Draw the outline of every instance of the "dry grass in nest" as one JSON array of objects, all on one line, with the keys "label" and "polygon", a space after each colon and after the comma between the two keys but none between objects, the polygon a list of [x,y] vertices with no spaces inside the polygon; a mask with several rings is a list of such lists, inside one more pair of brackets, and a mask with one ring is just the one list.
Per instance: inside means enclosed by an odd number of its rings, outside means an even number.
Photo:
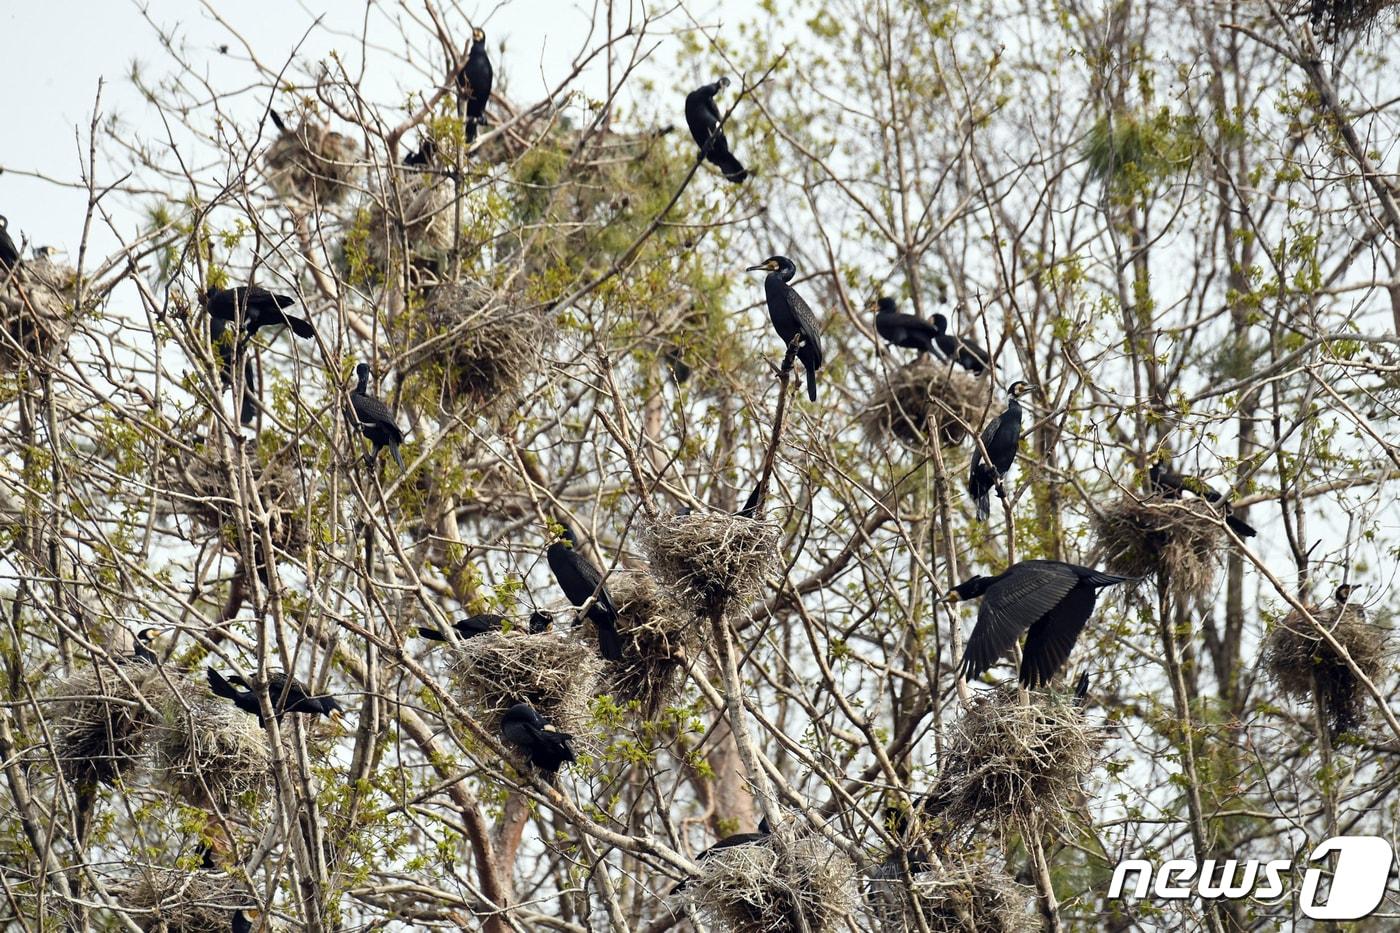
[{"label": "dry grass in nest", "polygon": [[75,318],[73,299],[76,275],[73,271],[41,259],[25,263],[9,273],[0,269],[0,365],[7,371],[18,370],[29,360],[48,357],[58,346],[65,345],[74,328]]},{"label": "dry grass in nest", "polygon": [[867,435],[874,443],[882,443],[893,437],[909,447],[920,448],[935,434],[948,446],[959,444],[966,436],[970,425],[974,430],[981,422],[988,407],[990,381],[978,379],[947,363],[922,356],[914,362],[895,371],[875,389],[870,401],[859,417]]},{"label": "dry grass in nest", "polygon": [[1219,513],[1207,502],[1197,499],[1140,499],[1129,494],[1111,503],[1100,512],[1091,515],[1090,522],[1097,543],[1095,554],[1109,572],[1134,577],[1152,575],[1166,582],[1178,600],[1192,601],[1210,594],[1218,567],[1218,555],[1223,536]]},{"label": "dry grass in nest", "polygon": [[1288,11],[1295,16],[1306,16],[1315,32],[1324,43],[1335,43],[1346,34],[1366,35],[1378,26],[1379,21],[1384,15],[1400,6],[1400,0],[1293,0]]},{"label": "dry grass in nest", "polygon": [[78,785],[96,782],[110,785],[141,758],[148,733],[158,720],[158,712],[170,690],[158,668],[149,664],[124,664],[120,669],[127,682],[112,668],[86,668],[61,681],[49,696],[54,714],[51,719],[55,754],[64,777]]},{"label": "dry grass in nest", "polygon": [[[1283,693],[1293,698],[1314,701],[1314,677],[1334,736],[1357,727],[1364,721],[1367,691],[1343,658],[1321,636],[1296,608],[1283,618],[1266,637],[1263,652],[1264,665]],[[1373,681],[1384,672],[1389,651],[1389,641],[1383,629],[1367,620],[1361,607],[1349,604],[1313,608],[1310,613],[1346,650],[1360,671]]]},{"label": "dry grass in nest", "polygon": [[607,582],[609,593],[618,610],[618,632],[623,645],[623,659],[607,667],[609,690],[619,701],[639,703],[642,718],[652,719],[678,696],[683,686],[686,669],[700,654],[706,641],[707,625],[677,603],[650,573],[636,571],[623,571],[612,573]]},{"label": "dry grass in nest", "polygon": [[466,705],[488,730],[499,733],[502,716],[513,703],[526,702],[558,729],[581,737],[589,722],[591,702],[603,664],[594,646],[557,632],[534,634],[515,631],[483,634],[462,641],[455,653],[451,674]]},{"label": "dry grass in nest", "polygon": [[171,789],[192,805],[204,807],[212,805],[225,810],[238,801],[254,802],[270,787],[272,758],[267,735],[254,717],[232,706],[227,701],[191,691],[179,696],[171,696],[163,706],[161,726],[155,737],[154,765]]},{"label": "dry grass in nest", "polygon": [[432,173],[400,173],[398,187],[388,187],[376,197],[364,222],[367,235],[365,246],[368,262],[379,274],[387,276],[403,260],[405,243],[411,260],[434,262],[446,256],[453,246],[455,214],[453,182]]},{"label": "dry grass in nest", "polygon": [[735,933],[797,933],[802,929],[795,912],[800,911],[810,933],[833,929],[854,910],[857,900],[854,883],[855,869],[851,860],[810,828],[791,822],[781,825],[768,841],[713,850],[700,863],[700,874],[686,882],[685,899],[708,925]]},{"label": "dry grass in nest", "polygon": [[1002,866],[989,857],[974,858],[949,854],[939,863],[914,874],[907,881],[898,861],[888,861],[871,871],[867,902],[881,929],[893,933],[904,933],[920,929],[915,910],[915,903],[930,933],[961,933],[972,930],[988,933],[1033,933],[1041,928],[1038,918],[1028,902],[1035,894],[1034,889],[1017,883]]},{"label": "dry grass in nest", "polygon": [[296,129],[281,133],[268,149],[265,158],[269,182],[280,197],[310,204],[332,205],[344,199],[350,190],[358,169],[359,147],[353,140],[316,123],[304,121]]},{"label": "dry grass in nest", "polygon": [[979,693],[960,719],[953,724],[945,742],[944,765],[925,805],[929,817],[939,821],[941,827],[968,831],[985,823],[1003,832],[1062,822],[1066,813],[1075,809],[1082,796],[1081,784],[1095,766],[1099,740],[1097,730],[1086,723],[1081,709],[1065,697],[1032,693],[1028,703],[1022,703],[1013,687]]},{"label": "dry grass in nest", "polygon": [[652,573],[689,605],[695,613],[709,617],[745,606],[758,596],[766,578],[777,562],[777,545],[781,529],[774,523],[723,513],[693,514],[657,517],[645,530],[643,544],[651,563]]},{"label": "dry grass in nest", "polygon": [[[235,493],[230,487],[224,468],[211,451],[206,450],[189,457],[174,451],[163,466],[161,488],[169,490],[171,510],[187,514],[215,533],[223,533],[236,518]],[[304,548],[308,541],[306,522],[303,512],[304,494],[292,461],[287,458],[270,458],[268,463],[257,466],[256,480],[262,501],[269,518],[272,542],[275,548],[294,553]],[[237,536],[231,536],[228,544],[236,546]],[[250,503],[250,513],[257,513]],[[254,531],[260,532],[254,520]]]},{"label": "dry grass in nest", "polygon": [[526,379],[544,366],[544,349],[551,336],[542,310],[516,305],[486,286],[467,282],[442,284],[433,288],[417,321],[422,322],[409,337],[420,346],[413,361],[435,359],[443,362],[448,394],[495,408],[512,407],[520,396]]},{"label": "dry grass in nest", "polygon": [[134,922],[144,930],[165,933],[207,933],[231,929],[233,914],[236,910],[256,908],[255,898],[232,876],[222,872],[203,870],[190,871],[148,867],[129,881],[113,887]]}]

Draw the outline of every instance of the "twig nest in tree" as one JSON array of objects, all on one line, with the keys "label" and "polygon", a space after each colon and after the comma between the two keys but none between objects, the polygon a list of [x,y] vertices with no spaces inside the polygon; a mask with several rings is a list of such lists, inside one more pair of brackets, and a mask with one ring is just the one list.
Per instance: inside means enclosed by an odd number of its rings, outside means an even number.
[{"label": "twig nest in tree", "polygon": [[489,731],[499,732],[503,714],[514,703],[527,702],[557,729],[583,739],[589,723],[591,703],[603,665],[595,645],[556,632],[533,634],[514,631],[487,633],[463,640],[454,653],[451,674],[464,704]]},{"label": "twig nest in tree", "polygon": [[[1264,665],[1281,690],[1291,698],[1313,702],[1320,696],[1333,736],[1355,729],[1364,722],[1368,693],[1352,669],[1299,610],[1294,609],[1278,622],[1266,637],[1263,649]],[[1390,651],[1390,641],[1385,630],[1369,621],[1360,605],[1348,604],[1344,607],[1335,605],[1311,608],[1311,614],[1349,654],[1359,670],[1374,682],[1385,670]]]},{"label": "twig nest in tree", "polygon": [[254,717],[231,705],[225,700],[202,694],[192,688],[169,697],[162,707],[162,721],[155,735],[153,767],[170,788],[192,806],[228,808],[238,802],[252,809],[270,786],[272,757],[267,734]]},{"label": "twig nest in tree", "polygon": [[661,586],[651,574],[639,571],[620,571],[608,576],[607,587],[618,612],[617,628],[623,647],[623,659],[607,667],[607,688],[619,701],[638,702],[642,718],[652,719],[681,693],[687,667],[696,661],[708,640],[708,624],[678,604],[671,593]]},{"label": "twig nest in tree", "polygon": [[710,927],[735,933],[799,933],[804,927],[797,917],[799,910],[809,933],[834,929],[851,914],[857,903],[854,865],[848,857],[806,824],[793,820],[780,824],[774,833],[760,842],[713,850],[700,862],[700,873],[685,884],[684,896],[693,909]]},{"label": "twig nest in tree", "polygon": [[[162,466],[162,488],[169,491],[169,502],[163,504],[168,513],[182,513],[196,520],[210,531],[222,535],[229,549],[237,550],[239,543],[234,523],[237,517],[236,497],[227,473],[214,452],[204,448],[191,456],[173,451]],[[255,464],[255,483],[265,509],[273,547],[290,553],[303,549],[307,542],[306,509],[305,498],[293,460],[285,457],[268,457],[266,463]],[[260,539],[261,527],[257,510],[251,502],[249,508],[255,537]],[[255,539],[253,548],[260,553],[260,543]]]},{"label": "twig nest in tree", "polygon": [[989,825],[1004,833],[1034,826],[1060,824],[1082,798],[1082,783],[1095,767],[1100,740],[1099,731],[1085,722],[1082,709],[1063,696],[1030,693],[1028,702],[1022,703],[1016,689],[1007,687],[979,693],[960,719],[953,724],[945,741],[943,766],[925,804],[925,811],[944,834],[969,833],[978,825]]},{"label": "twig nest in tree", "polygon": [[47,357],[57,348],[66,344],[73,331],[77,315],[74,302],[77,279],[75,271],[43,259],[26,262],[13,271],[0,270],[0,364],[8,373],[18,370],[37,357]]},{"label": "twig nest in tree", "polygon": [[75,784],[101,783],[110,785],[141,759],[150,730],[159,721],[159,710],[169,694],[169,686],[156,665],[133,663],[115,667],[91,667],[77,672],[61,681],[49,695],[54,751],[63,776]]},{"label": "twig nest in tree", "polygon": [[526,380],[544,366],[546,348],[554,339],[542,309],[515,304],[506,296],[476,282],[444,283],[430,290],[423,308],[408,317],[407,339],[415,346],[408,356],[410,365],[436,362],[440,364],[445,394],[450,398],[464,398],[486,407],[500,410],[513,407],[520,397]]},{"label": "twig nest in tree", "polygon": [[305,119],[296,129],[281,133],[268,149],[264,159],[269,183],[281,198],[311,205],[333,205],[344,199],[350,190],[358,170],[359,147],[353,140],[320,124]]},{"label": "twig nest in tree", "polygon": [[254,910],[257,905],[251,893],[234,876],[220,871],[204,870],[187,871],[145,866],[133,879],[113,886],[114,893],[119,892],[122,906],[129,909],[132,920],[144,930],[165,933],[206,933],[231,929],[235,910]]},{"label": "twig nest in tree", "polygon": [[981,424],[989,404],[991,380],[979,380],[949,363],[922,356],[913,362],[891,373],[888,380],[878,385],[859,417],[868,438],[875,443],[882,443],[893,437],[909,447],[921,448],[935,435],[943,445],[956,445]]},{"label": "twig nest in tree", "polygon": [[1194,498],[1165,499],[1158,497],[1141,499],[1129,493],[1089,517],[1096,543],[1095,555],[1110,573],[1135,577],[1153,575],[1166,583],[1178,601],[1194,601],[1209,594],[1214,583],[1219,561],[1219,549],[1224,539],[1220,515],[1210,503]]},{"label": "twig nest in tree", "polygon": [[[1365,34],[1376,28],[1381,18],[1390,11],[1400,9],[1400,0],[1292,0],[1287,9],[1290,15],[1299,17],[1307,16],[1313,29],[1323,43],[1334,43],[1347,34]],[[1393,22],[1397,16],[1392,12],[1389,18]]]},{"label": "twig nest in tree", "polygon": [[446,257],[454,243],[455,204],[453,182],[449,179],[432,173],[414,172],[397,172],[396,183],[376,194],[367,212],[361,215],[351,233],[352,239],[363,246],[364,256],[374,273],[387,278],[395,275],[406,257],[410,263],[434,263]]},{"label": "twig nest in tree", "polygon": [[723,513],[693,513],[658,517],[644,529],[643,546],[651,562],[652,573],[695,613],[709,618],[742,608],[758,596],[768,575],[778,562],[777,545],[781,529],[775,523]]},{"label": "twig nest in tree", "polygon": [[989,857],[978,858],[950,851],[907,879],[898,859],[887,860],[870,872],[866,896],[867,903],[880,928],[888,933],[908,933],[920,929],[916,916],[915,902],[929,933],[963,933],[969,931],[992,933],[1036,933],[1041,925],[1030,901],[1036,895],[1033,888],[1017,883],[997,861]]}]

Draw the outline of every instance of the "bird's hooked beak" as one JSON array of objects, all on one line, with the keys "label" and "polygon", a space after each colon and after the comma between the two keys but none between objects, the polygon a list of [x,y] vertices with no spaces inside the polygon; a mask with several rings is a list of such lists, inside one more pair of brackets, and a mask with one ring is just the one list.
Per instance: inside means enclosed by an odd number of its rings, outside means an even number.
[{"label": "bird's hooked beak", "polygon": [[961,601],[962,597],[955,589],[951,589],[939,599],[940,603],[952,604]]},{"label": "bird's hooked beak", "polygon": [[338,727],[344,728],[344,714],[341,710],[335,709],[328,714],[328,718]]},{"label": "bird's hooked beak", "polygon": [[558,731],[557,727],[552,724],[547,724],[543,726],[543,731],[551,733],[557,733]]},{"label": "bird's hooked beak", "polygon": [[864,311],[868,313],[878,311],[879,305],[878,299],[874,299],[872,298],[867,301],[864,307]]},{"label": "bird's hooked beak", "polygon": [[745,271],[775,271],[777,267],[775,263],[769,260],[762,263],[747,268]]},{"label": "bird's hooked beak", "polygon": [[484,30],[477,28],[472,31],[473,41],[484,41],[485,37]]}]

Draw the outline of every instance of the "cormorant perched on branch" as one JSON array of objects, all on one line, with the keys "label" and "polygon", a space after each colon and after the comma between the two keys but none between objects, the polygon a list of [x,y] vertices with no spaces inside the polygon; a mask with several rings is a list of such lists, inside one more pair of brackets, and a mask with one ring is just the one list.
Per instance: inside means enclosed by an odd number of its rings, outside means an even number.
[{"label": "cormorant perched on branch", "polygon": [[623,659],[621,644],[616,628],[617,610],[602,580],[601,572],[576,549],[577,538],[569,527],[565,525],[559,539],[550,544],[547,550],[547,562],[562,591],[573,606],[580,606],[593,597],[593,603],[586,614],[597,630],[600,654],[605,660],[616,661]]},{"label": "cormorant perched on branch", "polygon": [[732,153],[720,123],[721,117],[715,101],[716,93],[730,85],[730,78],[722,76],[716,82],[702,86],[688,94],[685,101],[685,117],[692,136],[700,150],[701,157],[719,168],[727,180],[740,184],[748,177],[748,172]]},{"label": "cormorant perched on branch", "polygon": [[796,267],[788,257],[772,256],[758,265],[749,267],[746,271],[766,271],[765,290],[770,319],[775,330],[786,346],[790,346],[795,338],[802,338],[797,353],[806,371],[808,395],[811,401],[816,401],[816,372],[823,364],[823,353],[819,328],[815,315],[802,297],[789,284],[795,275]]},{"label": "cormorant perched on branch", "polygon": [[993,577],[976,575],[955,587],[943,597],[950,602],[982,597],[977,620],[960,665],[960,674],[969,682],[988,670],[1013,647],[1022,632],[1027,632],[1020,672],[1020,682],[1029,688],[1047,683],[1065,662],[1094,607],[1098,589],[1135,579],[1103,573],[1088,568],[1053,560],[1025,560]]},{"label": "cormorant perched on branch", "polygon": [[358,426],[365,437],[370,440],[373,446],[372,452],[365,457],[367,463],[373,466],[381,449],[387,447],[402,472],[407,470],[399,449],[404,437],[387,406],[381,400],[367,393],[370,368],[366,363],[359,363],[356,368],[358,383],[350,398],[353,410]]},{"label": "cormorant perched on branch", "polygon": [[1225,518],[1225,523],[1241,537],[1253,537],[1258,533],[1252,526],[1234,515],[1232,506],[1223,495],[1196,477],[1187,477],[1173,471],[1165,457],[1160,457],[1150,465],[1148,481],[1151,491],[1159,493],[1165,498],[1179,498],[1183,492],[1188,491],[1222,508]]},{"label": "cormorant perched on branch", "polygon": [[484,30],[475,27],[472,34],[473,40],[467,60],[456,76],[459,103],[465,99],[466,119],[466,140],[469,144],[475,141],[479,126],[484,124],[484,112],[492,92],[493,80],[493,68],[486,51]]},{"label": "cormorant perched on branch", "polygon": [[[336,699],[330,696],[313,696],[301,682],[280,671],[269,672],[267,683],[270,702],[278,720],[287,713],[322,715],[337,721],[343,714],[343,709]],[[258,717],[260,725],[264,722],[257,695],[248,681],[241,675],[234,675],[226,679],[211,667],[207,667],[207,675],[211,690],[218,696],[232,700],[237,708]]]},{"label": "cormorant perched on branch", "polygon": [[[971,460],[968,489],[976,504],[977,520],[986,520],[990,513],[989,494],[994,487],[999,497],[1005,497],[1000,481],[1010,469],[1017,454],[1021,432],[1022,409],[1017,398],[1035,388],[1025,381],[1017,381],[1009,387],[1007,407],[1002,414],[992,419],[982,431],[981,446],[974,449]],[[984,447],[987,458],[982,457]]]},{"label": "cormorant perched on branch", "polygon": [[[507,617],[502,615],[486,613],[471,616],[454,623],[452,627],[461,639],[466,639],[491,632],[500,632]],[[552,624],[552,617],[547,613],[538,610],[533,612],[529,618],[529,634],[539,634],[548,630]],[[417,632],[421,637],[435,641],[446,641],[446,637],[434,627],[420,627]]]},{"label": "cormorant perched on branch", "polygon": [[866,311],[875,311],[875,325],[878,335],[893,346],[934,354],[937,331],[933,325],[914,315],[899,312],[893,299],[888,297],[881,297],[867,305]]},{"label": "cormorant perched on branch", "polygon": [[[239,349],[228,330],[229,322],[220,318],[210,316],[210,327],[211,342],[221,361],[221,381],[224,387],[229,387],[233,381],[233,367]],[[240,408],[240,424],[249,425],[256,415],[256,394],[257,390],[256,371],[251,359],[245,357],[243,368],[243,390]]]},{"label": "cormorant perched on branch", "polygon": [[955,362],[974,374],[980,374],[990,366],[990,356],[986,350],[969,338],[947,333],[948,320],[943,314],[935,313],[932,317],[932,323],[935,330],[934,338],[940,351],[950,360]]},{"label": "cormorant perched on branch", "polygon": [[20,251],[8,233],[8,221],[6,217],[0,215],[0,270],[8,271],[20,264],[21,258]]},{"label": "cormorant perched on branch", "polygon": [[576,761],[575,754],[569,743],[573,735],[559,731],[542,717],[533,707],[526,703],[516,703],[507,710],[502,719],[501,731],[504,738],[521,749],[535,767],[552,775],[565,763]]},{"label": "cormorant perched on branch", "polygon": [[294,304],[296,300],[289,296],[274,294],[258,286],[239,286],[231,289],[208,289],[204,295],[204,302],[211,317],[230,322],[235,322],[241,309],[244,330],[250,338],[260,327],[284,325],[289,326],[298,337],[310,338],[315,336],[315,329],[306,319],[285,313],[282,309]]}]

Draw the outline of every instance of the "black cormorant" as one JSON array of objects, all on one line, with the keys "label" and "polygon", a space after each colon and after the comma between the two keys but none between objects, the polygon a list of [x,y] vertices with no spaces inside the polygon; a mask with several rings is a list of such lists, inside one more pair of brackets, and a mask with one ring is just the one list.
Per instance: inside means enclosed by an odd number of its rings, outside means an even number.
[{"label": "black cormorant", "polygon": [[[501,632],[507,617],[497,614],[486,613],[476,615],[460,620],[452,625],[459,638],[465,639],[492,632]],[[530,634],[541,634],[551,627],[553,619],[548,613],[536,610],[530,616],[528,622],[528,630]],[[420,627],[417,632],[421,637],[435,641],[446,641],[445,636],[435,628],[427,627]]]},{"label": "black cormorant", "polygon": [[435,154],[435,145],[432,139],[428,137],[424,137],[417,151],[408,153],[403,160],[403,165],[407,167],[430,166]]},{"label": "black cormorant", "polygon": [[[716,852],[733,847],[764,843],[771,835],[771,826],[766,816],[759,821],[758,832],[742,832],[732,834],[721,839],[695,856],[695,862],[701,862]],[[672,887],[670,894],[678,894],[686,888],[688,881],[682,880]]]},{"label": "black cormorant", "polygon": [[[269,699],[278,719],[288,713],[322,715],[337,721],[343,714],[343,709],[337,700],[329,695],[313,696],[302,683],[279,670],[268,673],[267,683]],[[210,666],[206,671],[211,689],[218,696],[232,700],[237,708],[258,717],[261,725],[263,719],[257,695],[248,680],[241,675],[233,675],[226,679]]]},{"label": "black cormorant", "polygon": [[770,319],[776,332],[788,347],[796,337],[801,337],[801,344],[797,352],[806,372],[808,396],[811,401],[816,401],[816,372],[823,364],[823,351],[818,323],[808,304],[789,284],[796,272],[796,267],[789,258],[774,255],[758,265],[750,267],[745,271],[766,271],[765,290]]},{"label": "black cormorant", "polygon": [[1095,605],[1098,589],[1135,579],[1130,577],[1107,574],[1064,562],[1038,559],[1019,562],[997,576],[974,576],[950,590],[944,600],[951,602],[982,597],[974,630],[968,640],[959,671],[968,682],[983,674],[1011,649],[1022,632],[1027,632],[1019,679],[1028,688],[1047,683],[1064,664]]},{"label": "black cormorant", "polygon": [[20,263],[20,251],[8,233],[8,221],[4,216],[0,216],[0,269],[7,270],[12,269]]},{"label": "black cormorant", "polygon": [[476,27],[472,32],[473,41],[467,60],[456,76],[459,101],[466,100],[466,141],[471,144],[477,138],[478,127],[484,123],[484,112],[492,92],[493,78],[493,68],[486,50],[484,31]]},{"label": "black cormorant", "polygon": [[581,606],[593,596],[594,601],[587,613],[597,630],[600,654],[605,660],[618,661],[622,659],[621,643],[616,629],[617,611],[606,588],[602,583],[602,573],[576,549],[577,539],[569,526],[564,526],[560,539],[551,543],[547,550],[547,562],[562,591],[573,606]]},{"label": "black cormorant", "polygon": [[983,373],[990,364],[990,357],[986,350],[969,338],[947,333],[948,320],[944,315],[936,313],[931,318],[934,331],[934,339],[939,349],[948,359],[957,363],[967,370],[975,374]]},{"label": "black cormorant", "polygon": [[875,311],[875,325],[878,335],[893,346],[934,354],[937,332],[933,325],[914,315],[898,312],[893,298],[881,297],[867,305],[866,311]]},{"label": "black cormorant", "polygon": [[570,734],[559,731],[545,720],[532,706],[524,702],[513,704],[502,717],[501,732],[504,738],[521,749],[535,767],[550,774],[556,773],[564,763],[576,761],[575,754],[569,743],[572,738]]},{"label": "black cormorant", "polygon": [[132,653],[126,658],[121,660],[140,663],[155,664],[159,663],[159,658],[150,646],[162,635],[161,629],[146,627],[137,631],[133,637],[133,644]]},{"label": "black cormorant", "polygon": [[315,336],[315,330],[308,320],[286,313],[283,309],[294,304],[297,299],[284,295],[278,295],[257,286],[239,286],[234,288],[224,289],[209,288],[204,295],[205,305],[211,317],[230,322],[236,321],[241,309],[244,330],[250,337],[264,326],[288,325],[298,337],[310,338]]},{"label": "black cormorant", "polygon": [[1225,523],[1241,537],[1254,537],[1258,532],[1246,522],[1233,514],[1233,507],[1223,495],[1197,478],[1184,476],[1172,470],[1165,458],[1159,457],[1149,467],[1148,488],[1168,498],[1175,498],[1188,491],[1220,507],[1224,514]]},{"label": "black cormorant", "polygon": [[231,933],[251,933],[254,929],[253,925],[260,917],[260,911],[249,908],[234,910],[232,917]]},{"label": "black cormorant", "polygon": [[748,172],[732,153],[720,123],[721,117],[714,98],[721,89],[730,86],[729,78],[721,76],[716,82],[702,86],[688,94],[685,101],[685,115],[691,134],[700,150],[701,156],[719,168],[727,180],[741,184],[747,177]]},{"label": "black cormorant", "polygon": [[[240,352],[228,329],[230,323],[220,318],[210,316],[210,327],[211,342],[221,361],[221,381],[224,387],[230,387],[233,381],[233,370],[235,358]],[[257,390],[256,371],[251,359],[245,357],[243,368],[243,390],[240,408],[240,424],[249,425],[256,415],[256,396]]]},{"label": "black cormorant", "polygon": [[[974,449],[971,460],[968,484],[968,490],[976,505],[976,515],[979,520],[986,520],[990,513],[989,493],[995,488],[999,496],[1004,496],[1001,481],[1013,464],[1017,454],[1021,432],[1022,409],[1017,397],[1034,389],[1029,383],[1018,381],[1009,386],[1007,408],[986,425],[981,436],[981,446]],[[983,447],[987,453],[984,460]]]},{"label": "black cormorant", "polygon": [[366,363],[359,363],[356,368],[358,380],[357,386],[351,394],[351,404],[359,427],[365,437],[371,441],[373,449],[365,458],[368,464],[373,465],[381,449],[387,446],[401,471],[407,471],[399,449],[404,437],[387,406],[381,400],[367,393],[370,368]]}]

